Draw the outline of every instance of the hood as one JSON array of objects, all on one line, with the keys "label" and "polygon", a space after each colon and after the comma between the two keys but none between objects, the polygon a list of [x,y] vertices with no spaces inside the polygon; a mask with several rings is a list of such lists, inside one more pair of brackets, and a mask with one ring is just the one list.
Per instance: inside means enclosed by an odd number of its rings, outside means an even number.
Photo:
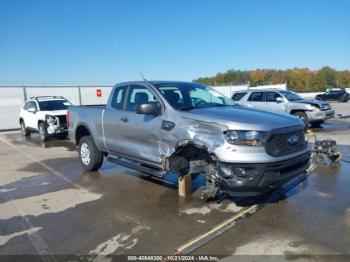
[{"label": "hood", "polygon": [[46,111],[41,111],[41,113],[46,115],[53,116],[67,115],[68,109],[64,110],[60,110]]},{"label": "hood", "polygon": [[319,100],[298,100],[296,101],[291,101],[288,103],[299,103],[312,105],[317,107],[323,110],[327,110],[331,108],[328,102]]},{"label": "hood", "polygon": [[214,107],[208,108],[194,109],[190,111],[184,111],[183,117],[201,121],[214,123],[220,125],[225,126],[229,129],[244,130],[248,130],[269,131],[273,129],[295,126],[304,126],[302,121],[298,118],[294,116],[288,114],[271,112],[254,109],[246,108],[239,106],[229,106],[225,107]]}]

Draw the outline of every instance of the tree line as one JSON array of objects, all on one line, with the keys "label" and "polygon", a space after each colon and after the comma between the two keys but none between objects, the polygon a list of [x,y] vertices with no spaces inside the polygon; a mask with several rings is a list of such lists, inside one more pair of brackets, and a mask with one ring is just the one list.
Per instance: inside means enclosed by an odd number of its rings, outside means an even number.
[{"label": "tree line", "polygon": [[309,92],[326,91],[324,90],[331,87],[350,88],[350,71],[346,70],[342,71],[338,71],[328,66],[326,66],[318,70],[311,70],[307,68],[297,68],[284,70],[266,69],[259,69],[247,71],[235,70],[230,70],[224,73],[219,73],[211,77],[201,77],[194,80],[194,82],[203,83],[210,85],[233,85],[248,84],[252,86],[285,83],[286,81],[288,89],[298,92]]}]

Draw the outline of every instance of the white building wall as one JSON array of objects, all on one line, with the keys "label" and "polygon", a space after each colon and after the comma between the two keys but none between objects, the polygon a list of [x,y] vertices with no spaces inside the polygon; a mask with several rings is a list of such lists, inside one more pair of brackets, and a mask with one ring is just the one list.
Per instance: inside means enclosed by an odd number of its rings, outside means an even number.
[{"label": "white building wall", "polygon": [[233,93],[238,91],[250,89],[282,89],[286,90],[287,88],[287,84],[285,83],[281,84],[269,85],[255,86],[257,87],[249,87],[249,85],[248,84],[242,85],[236,85],[218,86],[212,86],[212,88],[228,97],[232,98]]}]

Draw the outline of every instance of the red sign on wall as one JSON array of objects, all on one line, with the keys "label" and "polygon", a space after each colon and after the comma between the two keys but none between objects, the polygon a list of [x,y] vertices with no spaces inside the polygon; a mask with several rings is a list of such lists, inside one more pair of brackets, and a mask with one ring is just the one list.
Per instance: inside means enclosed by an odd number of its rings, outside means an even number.
[{"label": "red sign on wall", "polygon": [[100,89],[96,89],[96,96],[98,97],[102,97],[102,90]]}]

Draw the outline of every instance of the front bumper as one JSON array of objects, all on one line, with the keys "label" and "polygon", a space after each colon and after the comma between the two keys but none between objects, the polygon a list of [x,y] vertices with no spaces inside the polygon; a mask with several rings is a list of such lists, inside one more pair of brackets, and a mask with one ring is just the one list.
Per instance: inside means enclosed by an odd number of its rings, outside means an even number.
[{"label": "front bumper", "polygon": [[336,117],[335,116],[335,111],[332,109],[324,111],[307,111],[306,113],[310,122],[323,121],[328,119]]},{"label": "front bumper", "polygon": [[[283,161],[271,163],[263,163],[249,164],[245,163],[241,164],[237,164],[220,162],[219,167],[219,174],[221,178],[221,189],[230,195],[235,196],[252,196],[268,192],[276,188],[296,176],[305,174],[309,166],[309,162],[311,154],[309,152],[291,159]],[[242,168],[250,171],[244,175],[236,173],[236,170],[242,170]]]},{"label": "front bumper", "polygon": [[55,125],[51,125],[47,124],[47,134],[50,135],[54,135],[63,134],[67,135],[68,134],[68,130],[66,126]]}]

